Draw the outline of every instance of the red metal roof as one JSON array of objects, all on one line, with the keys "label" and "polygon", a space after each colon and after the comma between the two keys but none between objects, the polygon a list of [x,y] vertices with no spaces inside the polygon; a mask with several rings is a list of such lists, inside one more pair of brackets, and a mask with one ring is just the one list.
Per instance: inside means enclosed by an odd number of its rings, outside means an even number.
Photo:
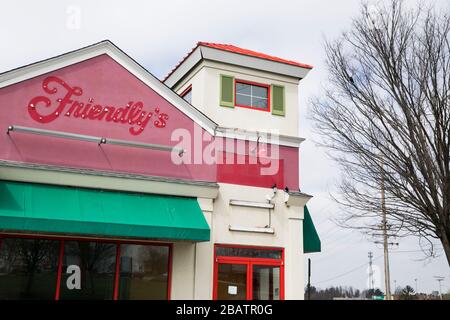
[{"label": "red metal roof", "polygon": [[164,79],[164,82],[199,46],[204,46],[212,48],[226,51],[239,54],[250,56],[258,58],[291,65],[308,69],[312,69],[313,66],[306,64],[298,62],[277,57],[258,52],[238,47],[233,45],[227,44],[221,44],[205,42],[198,42],[196,46],[174,67]]},{"label": "red metal roof", "polygon": [[246,49],[241,48],[233,45],[225,44],[220,44],[204,42],[200,42],[197,44],[217,49],[231,52],[250,56],[282,63],[298,66],[304,68],[310,69],[314,68],[310,65],[305,64],[290,60],[288,60],[273,56],[258,52]]}]

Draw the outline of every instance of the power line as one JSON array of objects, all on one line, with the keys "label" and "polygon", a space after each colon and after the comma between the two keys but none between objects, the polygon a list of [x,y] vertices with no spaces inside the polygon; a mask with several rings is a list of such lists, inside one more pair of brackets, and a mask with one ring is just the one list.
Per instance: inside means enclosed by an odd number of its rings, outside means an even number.
[{"label": "power line", "polygon": [[[340,235],[337,236],[339,237],[335,237],[336,233],[340,232],[341,231],[343,232],[347,230],[348,229],[339,227],[334,230],[324,235],[321,239],[322,241],[329,240],[335,241],[333,240],[338,240]],[[342,238],[347,237],[350,235],[355,235],[356,233],[352,232],[355,230],[349,230],[349,231],[344,234],[346,235],[341,236]],[[333,237],[330,236],[333,235]]]},{"label": "power line", "polygon": [[[366,263],[363,264],[358,266],[348,271],[328,279],[316,282],[316,284],[319,284],[341,278],[358,270],[367,265],[366,264]],[[399,250],[397,251],[391,251],[391,253],[404,253],[419,252],[423,252],[423,250]],[[385,254],[381,254],[371,259],[373,261],[378,259],[384,255]]]},{"label": "power line", "polygon": [[356,234],[351,232],[350,232],[343,235],[336,237],[326,239],[322,239],[324,244],[327,243],[333,245],[327,248],[330,249],[330,247],[333,247],[342,243],[346,243],[345,242],[341,240],[347,239],[346,240],[351,236]]},{"label": "power line", "polygon": [[[348,251],[348,245],[345,244],[349,242],[337,242],[328,247],[324,244],[323,243],[322,248],[325,250],[331,251],[330,250],[334,251],[331,254],[319,256],[315,261],[315,262],[319,262],[327,260],[331,258],[345,250],[346,251]],[[339,248],[337,247],[342,246]],[[340,239],[341,240],[345,238]]]},{"label": "power line", "polygon": [[[328,209],[334,203],[330,202],[329,203],[318,210],[319,214],[316,212],[316,216],[320,216],[322,212],[325,212],[325,209]],[[319,226],[328,221],[331,215],[330,213],[323,213],[325,214],[323,215],[327,215],[325,219],[322,220],[317,222],[317,226]]]},{"label": "power line", "polygon": [[[342,252],[344,250],[348,250],[348,248],[347,247],[343,247],[337,250],[333,250],[333,252],[331,254],[319,256],[318,258],[313,261],[317,262],[320,262],[325,261],[331,258],[334,258],[335,255]],[[414,253],[419,252],[423,253],[425,251],[423,250],[391,250],[390,253]],[[337,245],[332,246],[325,248],[328,250],[336,248]],[[441,251],[443,251],[443,248],[436,248],[434,251],[436,252]],[[338,245],[341,244],[340,242]]]},{"label": "power line", "polygon": [[[407,253],[420,252],[424,252],[424,250],[391,250],[390,253]],[[438,250],[440,251],[444,249],[442,248],[435,248],[437,249],[433,250],[437,252]]]},{"label": "power line", "polygon": [[[315,283],[317,284],[331,281],[342,277],[360,269],[368,264],[365,263],[361,265],[344,273],[328,279],[317,282]],[[383,256],[383,254],[379,255],[372,259],[375,260]]]},{"label": "power line", "polygon": [[[324,233],[323,240],[327,239],[328,240],[333,238],[335,237],[331,237],[331,235],[335,235],[336,233],[340,231],[345,231],[344,230],[339,228],[332,230],[332,231],[325,234]],[[349,232],[350,234],[352,233],[350,232]]]}]

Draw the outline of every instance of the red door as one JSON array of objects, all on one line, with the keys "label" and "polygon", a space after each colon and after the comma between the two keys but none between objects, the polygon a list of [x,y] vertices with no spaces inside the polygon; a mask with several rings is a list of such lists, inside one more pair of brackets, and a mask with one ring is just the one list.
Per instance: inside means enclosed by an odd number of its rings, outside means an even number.
[{"label": "red door", "polygon": [[[216,249],[214,275],[214,287],[213,298],[219,300],[280,300],[284,299],[284,273],[283,250],[276,248],[259,248],[222,246],[218,245]],[[278,257],[271,251],[267,252],[267,258],[262,250],[278,250],[280,253]],[[227,248],[227,250],[219,250],[222,248]],[[225,255],[228,253],[232,255]]]}]

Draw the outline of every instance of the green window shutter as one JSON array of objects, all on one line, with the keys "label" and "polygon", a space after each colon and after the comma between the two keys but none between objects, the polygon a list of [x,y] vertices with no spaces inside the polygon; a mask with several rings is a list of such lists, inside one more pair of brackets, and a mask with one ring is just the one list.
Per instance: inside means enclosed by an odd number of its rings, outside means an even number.
[{"label": "green window shutter", "polygon": [[284,116],[285,114],[285,90],[283,86],[275,85],[271,85],[271,89],[272,99],[271,98],[272,106],[272,114],[277,115]]},{"label": "green window shutter", "polygon": [[226,107],[234,107],[234,77],[225,75],[220,75],[220,105]]}]

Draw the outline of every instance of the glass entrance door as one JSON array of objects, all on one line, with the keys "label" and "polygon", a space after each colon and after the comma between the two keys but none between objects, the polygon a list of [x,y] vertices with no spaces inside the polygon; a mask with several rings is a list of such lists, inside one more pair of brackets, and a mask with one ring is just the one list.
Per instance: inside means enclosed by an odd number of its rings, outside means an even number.
[{"label": "glass entrance door", "polygon": [[280,300],[280,292],[281,294],[280,285],[280,266],[262,265],[253,265],[252,276],[252,300]]},{"label": "glass entrance door", "polygon": [[248,269],[247,264],[223,263],[218,264],[217,279],[217,299],[222,300],[247,300],[248,291],[247,280],[248,276],[247,269]]},{"label": "glass entrance door", "polygon": [[284,285],[283,250],[275,248],[271,249],[252,248],[221,246],[216,246],[216,250],[213,298],[220,300],[279,300],[284,299]]}]

